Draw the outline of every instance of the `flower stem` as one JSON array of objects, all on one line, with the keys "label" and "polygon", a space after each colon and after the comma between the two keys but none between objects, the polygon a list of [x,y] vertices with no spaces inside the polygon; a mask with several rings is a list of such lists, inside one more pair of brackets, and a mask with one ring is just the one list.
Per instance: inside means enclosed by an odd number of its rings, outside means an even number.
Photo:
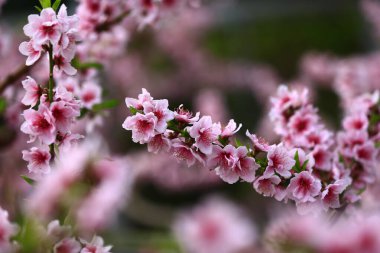
[{"label": "flower stem", "polygon": [[53,52],[53,48],[51,44],[48,50],[49,58],[49,79],[48,96],[49,102],[51,103],[53,102],[53,98],[54,80],[53,73],[54,65]]},{"label": "flower stem", "polygon": [[[48,99],[51,104],[53,101],[53,90],[55,85],[54,82],[54,78],[53,73],[54,67],[53,50],[53,46],[50,44],[48,51],[49,59],[49,76],[48,95]],[[50,147],[51,161],[53,161],[55,157],[54,143],[53,143],[49,145],[49,149]]]}]

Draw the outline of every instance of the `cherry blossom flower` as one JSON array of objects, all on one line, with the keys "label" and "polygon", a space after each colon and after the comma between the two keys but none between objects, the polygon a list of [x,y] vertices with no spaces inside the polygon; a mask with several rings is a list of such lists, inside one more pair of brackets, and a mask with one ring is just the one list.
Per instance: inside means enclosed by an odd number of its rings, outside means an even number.
[{"label": "cherry blossom flower", "polygon": [[29,66],[30,66],[37,62],[40,58],[42,54],[42,48],[40,45],[36,45],[36,43],[32,40],[31,40],[27,42],[22,42],[19,47],[19,50],[21,54],[28,57],[26,61],[26,65]]},{"label": "cherry blossom flower", "polygon": [[189,167],[193,165],[198,161],[203,163],[204,162],[203,160],[197,152],[190,147],[187,146],[181,143],[181,141],[175,140],[172,143],[172,148],[173,156],[179,161],[185,161]]},{"label": "cherry blossom flower", "polygon": [[194,125],[190,128],[189,132],[191,137],[195,138],[195,146],[203,153],[207,155],[211,154],[212,150],[213,142],[217,140],[219,135],[221,134],[221,128],[220,123],[213,123],[211,117],[209,116],[203,116],[199,121],[194,123]]},{"label": "cherry blossom flower", "polygon": [[137,142],[141,144],[149,142],[155,135],[155,130],[157,122],[157,120],[156,116],[152,113],[145,114],[137,113],[137,114],[131,117],[129,117],[124,121],[123,126],[124,129],[133,131],[132,132],[132,137],[133,141],[137,143]]},{"label": "cherry blossom flower", "polygon": [[350,185],[352,180],[350,178],[346,178],[344,179],[340,179],[335,182],[332,184],[328,185],[322,193],[321,196],[322,202],[325,209],[332,208],[337,208],[341,207],[341,204],[339,198],[340,194],[346,189],[348,185]]},{"label": "cherry blossom flower", "polygon": [[45,146],[40,147],[42,148],[32,147],[29,152],[25,150],[21,153],[23,153],[23,160],[27,161],[28,163],[28,168],[29,172],[39,174],[46,174],[50,172],[50,162],[51,156],[49,150],[49,148]]},{"label": "cherry blossom flower", "polygon": [[39,86],[33,78],[29,77],[27,77],[27,79],[22,82],[23,87],[26,91],[26,93],[21,102],[25,105],[34,107],[38,102],[41,94],[41,91]]},{"label": "cherry blossom flower", "polygon": [[66,238],[61,241],[57,243],[54,247],[54,253],[77,253],[81,250],[81,246],[79,242],[76,239],[72,238]]},{"label": "cherry blossom flower", "polygon": [[168,101],[165,99],[161,100],[155,100],[151,102],[147,102],[143,104],[144,108],[144,113],[146,114],[151,112],[156,116],[157,120],[156,124],[155,129],[158,133],[162,133],[166,130],[167,126],[167,122],[173,119],[174,118],[173,113],[168,108]]},{"label": "cherry blossom flower", "polygon": [[102,91],[100,87],[96,84],[92,82],[85,82],[83,85],[82,89],[80,92],[80,93],[79,97],[84,107],[90,109],[96,104],[100,103],[101,101],[101,95]]},{"label": "cherry blossom flower", "polygon": [[230,253],[244,251],[254,244],[256,236],[256,231],[252,224],[242,213],[240,209],[225,200],[215,197],[205,201],[192,210],[186,211],[180,214],[174,223],[173,228],[175,234],[181,244],[187,252],[208,253]]},{"label": "cherry blossom flower", "polygon": [[253,184],[255,190],[259,193],[266,197],[271,197],[277,194],[277,186],[281,181],[280,177],[279,177],[276,175],[263,175],[255,180]]},{"label": "cherry blossom flower", "polygon": [[224,127],[220,136],[223,138],[227,138],[230,137],[239,131],[242,126],[240,123],[238,127],[236,123],[232,118],[227,125],[228,126]]},{"label": "cherry blossom flower", "polygon": [[110,251],[112,248],[112,246],[104,246],[104,241],[101,237],[97,236],[94,236],[92,240],[90,242],[84,241],[86,240],[81,240],[81,243],[85,245],[81,251],[79,252],[82,253],[110,253]]},{"label": "cherry blossom flower", "polygon": [[158,134],[152,138],[148,143],[148,152],[158,153],[158,152],[162,150],[169,151],[171,147],[171,143],[169,139],[162,134]]},{"label": "cherry blossom flower", "polygon": [[281,144],[277,145],[271,145],[267,155],[268,159],[268,165],[265,172],[265,175],[272,175],[276,172],[280,175],[286,178],[288,178],[292,175],[290,171],[295,164],[295,160],[291,156],[288,150]]},{"label": "cherry blossom flower", "polygon": [[199,120],[200,113],[198,111],[193,117],[193,114],[189,111],[183,108],[183,105],[180,105],[174,112],[174,117],[177,121],[187,123],[194,123]]},{"label": "cherry blossom flower", "polygon": [[80,111],[76,108],[71,106],[71,105],[64,101],[60,101],[56,102],[53,102],[50,107],[51,112],[55,120],[55,125],[57,130],[61,132],[65,132],[69,131],[71,125],[74,120],[74,118],[78,117],[80,115]]},{"label": "cherry blossom flower", "polygon": [[355,114],[357,115],[352,115],[345,118],[343,122],[343,126],[346,131],[366,131],[368,127],[368,123],[369,124],[367,116],[364,114]]},{"label": "cherry blossom flower", "polygon": [[315,200],[314,196],[315,197],[319,195],[320,194],[321,186],[321,182],[317,179],[312,176],[310,172],[306,171],[302,171],[302,172],[298,174],[297,173],[295,177],[290,180],[290,183],[287,189],[289,193],[290,198],[300,202],[314,202]]},{"label": "cherry blossom flower", "polygon": [[258,137],[254,134],[251,134],[247,129],[246,135],[252,142],[254,150],[258,151],[267,152],[270,150],[270,146],[266,140],[262,138]]},{"label": "cherry blossom flower", "polygon": [[56,128],[54,124],[54,118],[51,112],[47,106],[42,103],[39,107],[38,111],[31,109],[24,111],[24,115],[25,121],[21,126],[21,131],[31,136],[31,141],[33,141],[37,138],[43,142],[43,143],[48,145],[52,144],[55,140],[56,136]]}]

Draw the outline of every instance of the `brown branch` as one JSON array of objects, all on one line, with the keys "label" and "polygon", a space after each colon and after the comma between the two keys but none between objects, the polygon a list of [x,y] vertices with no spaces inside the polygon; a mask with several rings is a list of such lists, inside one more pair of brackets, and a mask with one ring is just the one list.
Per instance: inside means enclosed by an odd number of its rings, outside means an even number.
[{"label": "brown branch", "polygon": [[15,71],[4,78],[0,83],[0,94],[2,94],[5,90],[5,89],[13,84],[17,81],[22,77],[29,73],[34,65],[32,66],[27,66],[24,64],[21,66]]}]

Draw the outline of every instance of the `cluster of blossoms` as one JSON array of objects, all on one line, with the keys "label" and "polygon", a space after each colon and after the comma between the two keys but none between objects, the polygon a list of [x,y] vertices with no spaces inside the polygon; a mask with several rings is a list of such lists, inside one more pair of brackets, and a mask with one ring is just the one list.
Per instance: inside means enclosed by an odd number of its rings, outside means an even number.
[{"label": "cluster of blossoms", "polygon": [[[247,132],[248,136],[252,143],[252,147],[240,145],[236,140],[236,145],[232,144],[231,137],[241,128],[232,120],[223,128],[220,123],[214,123],[210,116],[194,115],[180,106],[175,112],[168,110],[168,100],[154,100],[144,88],[138,99],[126,98],[126,103],[133,115],[128,117],[123,124],[123,128],[132,131],[132,140],[141,144],[147,143],[149,152],[168,151],[180,160],[184,160],[190,166],[197,162],[204,166],[213,167],[217,175],[230,184],[235,183],[240,179],[252,183],[256,191],[265,196],[274,197],[280,201],[294,200],[299,208],[306,211],[315,206],[322,207],[326,209],[343,207],[346,202],[352,202],[352,191],[344,195],[347,187],[351,184],[352,180],[357,181],[356,173],[348,173],[353,171],[351,167],[343,168],[338,155],[331,155],[332,140],[332,134],[325,129],[316,113],[316,109],[311,106],[308,101],[307,92],[300,92],[290,91],[282,85],[278,92],[278,96],[272,99],[273,107],[271,115],[276,125],[276,129],[284,139],[282,143],[275,145],[269,145],[265,140]],[[378,125],[374,130],[378,137]]]},{"label": "cluster of blossoms", "polygon": [[[99,158],[100,154],[104,155],[107,151],[100,148],[98,143],[88,141],[71,149],[70,151],[63,154],[54,166],[54,170],[39,181],[29,198],[27,208],[30,213],[43,220],[50,220],[60,214],[65,210],[69,209],[73,219],[76,223],[76,227],[81,231],[86,232],[98,231],[107,227],[119,209],[123,207],[124,201],[132,185],[133,179],[133,171],[130,170],[126,160],[122,158],[117,158],[113,157],[101,159]],[[70,203],[66,202],[70,198]]]},{"label": "cluster of blossoms", "polygon": [[336,253],[340,252],[349,253],[359,253],[363,252],[370,253],[376,253],[380,251],[380,221],[378,216],[369,215],[365,213],[361,213],[349,219],[343,218],[333,225],[324,217],[319,217],[291,215],[279,218],[272,222],[266,230],[263,240],[265,244],[267,252],[272,253],[304,252],[327,253]]},{"label": "cluster of blossoms", "polygon": [[257,236],[255,228],[250,220],[246,217],[242,211],[232,203],[220,198],[214,197],[206,200],[194,208],[180,213],[176,219],[173,226],[173,230],[180,243],[187,252],[192,253],[227,253],[244,252],[254,246]]},{"label": "cluster of blossoms", "polygon": [[78,20],[76,16],[68,16],[66,6],[62,5],[58,13],[52,8],[43,9],[39,15],[30,15],[28,19],[29,23],[24,27],[25,34],[30,37],[30,41],[24,42],[20,45],[20,51],[28,57],[26,64],[31,65],[35,63],[44,53],[44,51],[48,51],[50,72],[49,83],[48,88],[44,85],[39,85],[33,78],[29,77],[25,80],[22,83],[26,93],[21,102],[26,106],[31,106],[23,114],[25,121],[21,126],[21,131],[30,136],[30,142],[38,142],[40,147],[33,147],[29,150],[23,151],[23,159],[29,162],[28,168],[30,172],[40,174],[50,172],[50,162],[55,154],[55,149],[59,148],[64,150],[70,147],[71,143],[81,138],[80,135],[71,133],[71,126],[76,118],[80,116],[81,103],[72,93],[62,86],[54,87],[54,75],[58,76],[73,75],[77,72],[71,65],[71,60],[75,57],[76,42],[78,39],[78,33],[76,26]]}]

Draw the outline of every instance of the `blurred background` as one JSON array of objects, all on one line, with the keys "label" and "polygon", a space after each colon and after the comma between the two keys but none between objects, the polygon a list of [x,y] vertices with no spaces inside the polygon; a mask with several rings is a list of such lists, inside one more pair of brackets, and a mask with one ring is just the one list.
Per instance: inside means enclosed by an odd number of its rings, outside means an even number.
[{"label": "blurred background", "polygon": [[[236,204],[256,227],[256,233],[260,234],[270,218],[287,206],[272,199],[261,197],[252,189],[252,185],[245,183],[230,185],[223,183],[210,171],[178,163],[164,154],[147,154],[146,148],[132,143],[130,134],[122,129],[121,125],[127,115],[127,111],[123,101],[126,96],[135,97],[143,88],[147,88],[155,98],[166,98],[170,101],[172,110],[182,104],[191,109],[211,116],[225,124],[232,118],[243,125],[242,140],[246,129],[258,133],[271,141],[277,140],[268,121],[269,99],[275,92],[278,85],[284,83],[297,87],[301,85],[312,87],[311,94],[326,124],[333,130],[340,128],[342,113],[339,95],[331,83],[311,78],[308,74],[307,56],[320,55],[335,59],[355,57],[376,51],[377,39],[372,27],[365,17],[360,1],[342,0],[211,0],[203,2],[199,9],[181,11],[154,27],[146,27],[141,30],[131,29],[125,53],[114,57],[101,72],[101,82],[107,97],[117,99],[121,103],[106,116],[98,134],[107,144],[112,154],[128,157],[130,165],[137,175],[124,207],[118,218],[103,234],[108,244],[114,245],[114,252],[183,252],[172,230],[180,212],[198,205],[210,197]],[[34,11],[35,1],[27,0],[7,1],[2,11],[1,22],[2,29],[10,30],[22,39],[22,27],[26,22],[26,16]],[[63,0],[69,8],[69,13],[74,13],[77,1]],[[253,246],[241,252],[261,252]]]}]

